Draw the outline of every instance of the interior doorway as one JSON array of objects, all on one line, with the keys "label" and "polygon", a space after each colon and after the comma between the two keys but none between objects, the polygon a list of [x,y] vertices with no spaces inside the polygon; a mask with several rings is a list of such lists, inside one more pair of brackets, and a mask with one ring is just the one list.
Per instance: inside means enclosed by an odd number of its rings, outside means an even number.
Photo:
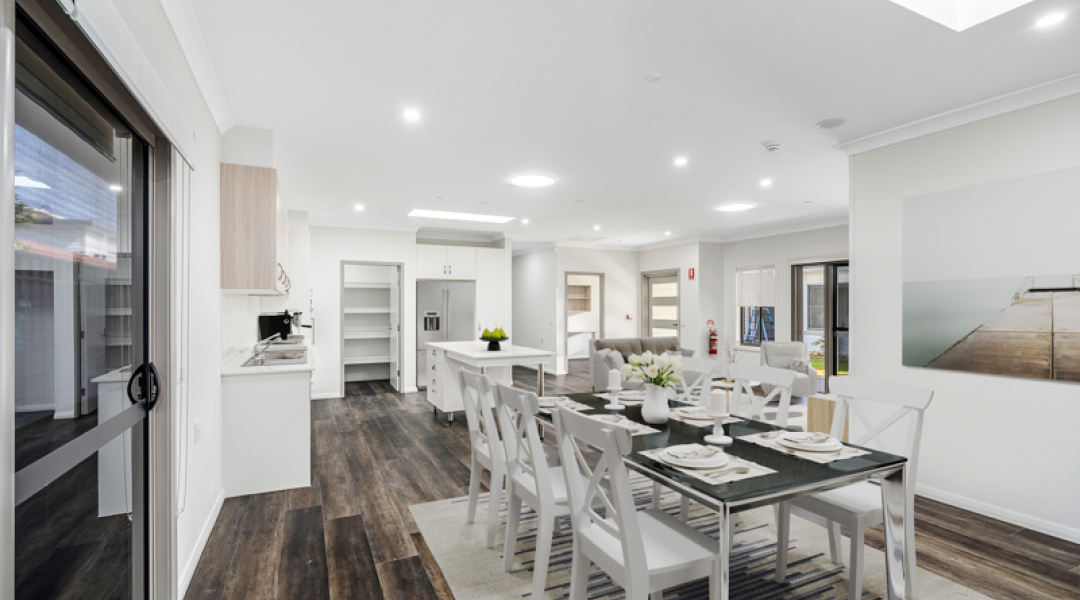
[{"label": "interior doorway", "polygon": [[647,337],[673,337],[680,338],[680,310],[679,269],[671,270],[648,272],[643,273],[643,312],[645,316],[643,320],[643,335]]},{"label": "interior doorway", "polygon": [[818,371],[821,391],[829,391],[829,377],[849,374],[849,339],[848,322],[850,269],[847,261],[836,261],[792,266],[794,313],[792,339],[803,342],[807,345],[812,366]]},{"label": "interior doorway", "polygon": [[385,263],[341,261],[342,338],[341,343],[343,396],[349,383],[387,382],[394,391],[401,391],[402,347],[402,265],[398,263]]},{"label": "interior doorway", "polygon": [[566,356],[567,360],[582,359],[588,358],[589,339],[604,339],[605,304],[604,295],[604,273],[595,273],[567,272],[565,276],[565,310]]}]

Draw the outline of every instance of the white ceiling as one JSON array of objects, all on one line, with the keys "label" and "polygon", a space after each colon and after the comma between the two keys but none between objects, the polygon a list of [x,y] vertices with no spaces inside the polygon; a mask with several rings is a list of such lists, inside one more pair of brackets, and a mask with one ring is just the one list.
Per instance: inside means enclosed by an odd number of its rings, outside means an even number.
[{"label": "white ceiling", "polygon": [[[677,239],[729,239],[847,221],[847,156],[835,146],[956,109],[1080,73],[1080,4],[1075,0],[1038,0],[959,33],[886,0],[603,0],[309,1],[261,0],[190,0],[201,41],[178,33],[186,51],[200,53],[212,70],[195,71],[202,86],[225,100],[233,124],[274,130],[282,188],[290,208],[310,211],[311,223],[404,230],[427,226],[502,232],[520,242],[557,242],[603,237],[596,244],[634,248]],[[413,207],[530,218],[531,222],[491,226],[407,218]],[[519,172],[544,172],[558,177],[556,185],[539,191],[512,187],[506,179]],[[1070,19],[1052,28],[1036,29],[1035,20],[1051,10],[1071,10]],[[759,203],[756,210],[731,215],[712,208],[738,199]],[[405,123],[400,114],[407,105],[424,111],[421,124]],[[816,121],[843,116],[848,123],[830,131],[815,128]],[[671,165],[676,154],[690,158],[686,169]],[[780,152],[765,152],[765,141],[782,142]],[[768,190],[757,185],[766,176],[775,182]]]}]

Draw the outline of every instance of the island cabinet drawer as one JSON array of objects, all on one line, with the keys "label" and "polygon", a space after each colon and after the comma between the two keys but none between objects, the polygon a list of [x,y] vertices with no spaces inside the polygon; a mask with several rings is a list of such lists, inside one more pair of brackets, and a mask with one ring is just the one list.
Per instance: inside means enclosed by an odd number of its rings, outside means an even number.
[{"label": "island cabinet drawer", "polygon": [[432,348],[428,350],[428,359],[429,363],[434,364],[445,364],[445,352],[442,350]]},{"label": "island cabinet drawer", "polygon": [[427,400],[437,408],[442,408],[442,382],[441,378],[430,377],[428,381],[427,392]]}]

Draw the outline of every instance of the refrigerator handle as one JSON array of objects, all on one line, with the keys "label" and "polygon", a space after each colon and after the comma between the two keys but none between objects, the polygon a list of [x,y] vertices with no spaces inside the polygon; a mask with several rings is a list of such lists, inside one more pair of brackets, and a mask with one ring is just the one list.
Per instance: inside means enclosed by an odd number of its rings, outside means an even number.
[{"label": "refrigerator handle", "polygon": [[451,305],[452,301],[449,289],[445,290],[446,298],[446,305],[447,327],[446,331],[447,337],[447,341],[451,341],[449,337],[452,331],[452,316]]}]

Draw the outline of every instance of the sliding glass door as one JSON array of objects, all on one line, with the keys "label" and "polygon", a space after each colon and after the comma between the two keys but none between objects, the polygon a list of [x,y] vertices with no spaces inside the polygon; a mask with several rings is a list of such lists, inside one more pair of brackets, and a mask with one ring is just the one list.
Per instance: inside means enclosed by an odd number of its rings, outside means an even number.
[{"label": "sliding glass door", "polygon": [[644,335],[651,337],[680,337],[679,308],[679,271],[668,271],[644,273],[644,300],[646,317],[644,327]]},{"label": "sliding glass door", "polygon": [[13,136],[14,202],[5,209],[14,215],[14,255],[4,279],[15,284],[3,290],[14,304],[14,327],[2,331],[14,348],[14,437],[4,442],[14,446],[14,583],[16,599],[76,598],[147,598],[149,432],[147,416],[157,399],[157,373],[149,358],[149,197],[152,154],[150,146],[133,132],[29,18],[19,12],[15,28],[14,123],[4,123]]},{"label": "sliding glass door", "polygon": [[794,313],[792,339],[804,342],[808,348],[812,366],[819,372],[821,391],[828,391],[828,377],[848,374],[849,355],[848,330],[849,268],[847,261],[797,265],[792,268]]}]

